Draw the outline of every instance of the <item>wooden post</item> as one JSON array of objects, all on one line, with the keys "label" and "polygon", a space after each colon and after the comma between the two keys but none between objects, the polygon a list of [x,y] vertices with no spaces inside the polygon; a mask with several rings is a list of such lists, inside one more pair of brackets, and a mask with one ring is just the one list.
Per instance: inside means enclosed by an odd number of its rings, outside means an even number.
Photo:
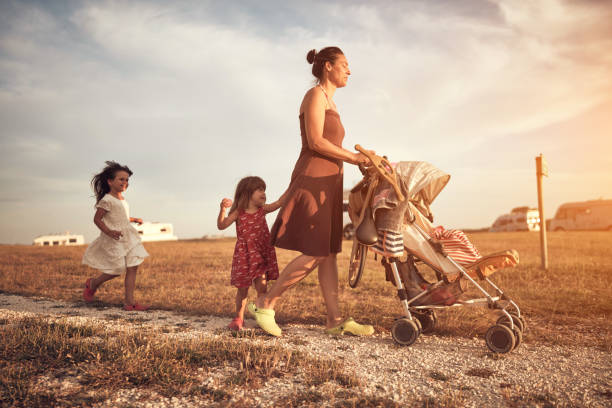
[{"label": "wooden post", "polygon": [[536,157],[536,167],[538,203],[540,222],[540,232],[541,254],[542,269],[547,270],[548,266],[547,241],[546,236],[546,223],[544,214],[542,190],[542,176],[548,176],[548,166],[542,154]]}]

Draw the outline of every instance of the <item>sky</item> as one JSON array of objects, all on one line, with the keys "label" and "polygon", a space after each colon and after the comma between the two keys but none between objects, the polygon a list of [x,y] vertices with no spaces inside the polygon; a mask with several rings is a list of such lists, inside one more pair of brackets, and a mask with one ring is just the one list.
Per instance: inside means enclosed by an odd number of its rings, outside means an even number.
[{"label": "sky", "polygon": [[[40,234],[68,231],[84,235],[88,243],[100,234],[93,222],[95,200],[89,182],[109,159],[129,166],[134,171],[126,195],[133,216],[149,221],[171,222],[179,239],[219,234],[215,224],[221,198],[231,197],[240,178],[254,174],[266,180],[268,201],[275,200],[286,188],[300,149],[298,111],[303,94],[315,83],[305,58],[307,51],[333,45],[342,48],[352,69],[348,84],[334,95],[346,132],[344,147],[351,148],[357,143],[397,161],[427,161],[451,175],[451,181],[432,206],[436,224],[451,228],[480,228],[490,226],[497,216],[519,206],[537,206],[535,157],[542,153],[549,166],[549,176],[543,182],[545,216],[551,218],[560,203],[612,197],[612,1],[579,0],[319,1],[0,1],[0,244],[29,244]],[[358,170],[346,164],[344,186],[349,189],[361,179]],[[235,236],[233,226],[222,233]]]}]

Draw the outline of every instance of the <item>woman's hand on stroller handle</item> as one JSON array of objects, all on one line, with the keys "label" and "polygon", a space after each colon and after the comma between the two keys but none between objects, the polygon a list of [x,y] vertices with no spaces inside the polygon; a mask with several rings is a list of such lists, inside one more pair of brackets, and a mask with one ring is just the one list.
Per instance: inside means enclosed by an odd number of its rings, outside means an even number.
[{"label": "woman's hand on stroller handle", "polygon": [[[391,165],[387,158],[376,155],[374,151],[364,149],[360,144],[355,145],[355,150],[359,151],[363,155],[368,158],[370,163],[365,167],[372,167],[385,179],[391,184],[399,200],[403,202],[404,198],[397,183],[395,169]],[[364,175],[368,169],[363,170],[359,162],[360,169]]]},{"label": "woman's hand on stroller handle", "polygon": [[359,165],[357,166],[363,167],[361,166],[370,167],[374,165],[370,157],[376,157],[376,152],[373,150],[366,150],[362,148],[358,143],[354,148],[359,152],[354,154],[354,164]]}]

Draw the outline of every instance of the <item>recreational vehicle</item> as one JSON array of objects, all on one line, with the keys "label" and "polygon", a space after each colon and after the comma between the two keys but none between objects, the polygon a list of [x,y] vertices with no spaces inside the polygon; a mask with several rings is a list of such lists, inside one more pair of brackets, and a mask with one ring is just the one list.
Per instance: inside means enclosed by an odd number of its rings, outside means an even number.
[{"label": "recreational vehicle", "polygon": [[348,205],[349,207],[348,201],[344,201],[343,204],[343,235],[344,239],[350,240],[353,239],[355,228],[349,216],[348,211]]},{"label": "recreational vehicle", "polygon": [[520,231],[540,231],[540,224],[539,211],[535,208],[530,208],[526,206],[514,208],[509,214],[505,214],[498,217],[489,230],[491,232]]},{"label": "recreational vehicle", "polygon": [[134,226],[138,232],[143,242],[160,241],[179,240],[173,233],[173,227],[171,223],[149,222],[145,222],[140,225],[133,223]]},{"label": "recreational vehicle", "polygon": [[344,239],[351,240],[353,239],[355,228],[351,220],[348,212],[349,204],[348,199],[350,194],[350,190],[344,190],[343,193],[343,235]]},{"label": "recreational vehicle", "polygon": [[582,202],[575,202],[562,204],[558,209],[554,217],[550,222],[550,229],[553,231],[576,230],[607,230],[612,231],[612,200],[601,200],[593,200]]},{"label": "recreational vehicle", "polygon": [[72,234],[69,232],[63,232],[65,233],[50,234],[37,237],[33,240],[33,245],[40,246],[57,246],[64,245],[68,246],[83,245],[84,243],[84,235]]}]

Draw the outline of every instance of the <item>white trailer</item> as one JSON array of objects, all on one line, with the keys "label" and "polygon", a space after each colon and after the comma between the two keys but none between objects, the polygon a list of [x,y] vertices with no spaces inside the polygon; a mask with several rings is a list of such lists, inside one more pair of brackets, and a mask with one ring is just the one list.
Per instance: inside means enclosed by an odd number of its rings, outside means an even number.
[{"label": "white trailer", "polygon": [[136,223],[132,223],[140,235],[143,242],[160,241],[175,241],[179,239],[173,233],[173,226],[171,223],[151,222],[143,222],[143,224],[139,225]]},{"label": "white trailer", "polygon": [[600,199],[581,202],[574,202],[562,204],[558,209],[554,218],[550,221],[550,225],[549,229],[553,231],[576,230],[607,230],[612,231],[612,200],[606,200]]},{"label": "white trailer", "polygon": [[72,234],[69,232],[63,232],[65,233],[50,234],[44,235],[34,238],[33,245],[40,246],[58,246],[62,245],[69,246],[82,245],[85,243],[83,235],[76,234]]},{"label": "white trailer", "polygon": [[525,206],[523,207],[515,207],[509,214],[505,214],[498,217],[489,230],[491,232],[520,231],[539,231],[540,229],[539,223],[540,221],[538,209]]}]

